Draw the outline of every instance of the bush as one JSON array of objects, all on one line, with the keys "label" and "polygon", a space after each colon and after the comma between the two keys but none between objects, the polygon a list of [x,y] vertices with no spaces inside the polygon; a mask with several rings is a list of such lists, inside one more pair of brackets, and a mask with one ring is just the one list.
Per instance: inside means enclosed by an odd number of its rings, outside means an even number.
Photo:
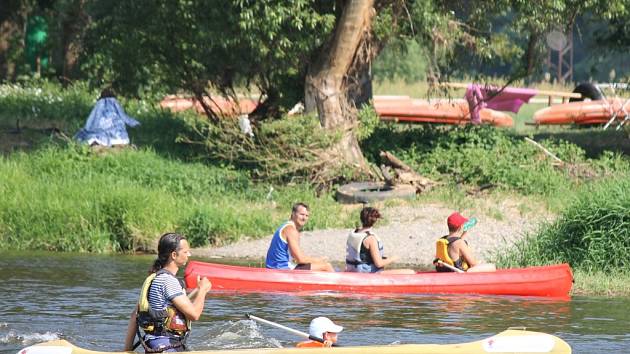
[{"label": "bush", "polygon": [[340,171],[328,169],[330,162],[322,157],[326,150],[339,140],[341,134],[328,132],[322,128],[316,116],[287,117],[273,121],[268,121],[254,128],[254,137],[249,137],[241,132],[237,121],[233,119],[226,119],[217,125],[201,119],[188,121],[195,133],[186,137],[185,141],[205,145],[207,158],[213,161],[232,164],[238,168],[248,170],[251,176],[258,180],[264,180],[272,182],[307,181],[327,180],[328,176],[323,176],[319,173],[324,171],[334,174]]},{"label": "bush", "polygon": [[55,128],[68,131],[78,130],[84,123],[99,94],[95,91],[91,90],[82,82],[64,89],[58,84],[41,80],[33,80],[20,85],[12,84],[0,85],[0,123],[7,125],[15,125],[19,119],[19,124],[29,124],[54,123]]},{"label": "bush", "polygon": [[605,181],[583,189],[572,204],[568,206],[555,222],[542,225],[536,234],[530,234],[507,252],[496,256],[498,263],[505,267],[534,265],[567,262],[574,268],[589,272],[602,271],[610,273],[619,272],[628,272],[630,268],[630,207],[630,181],[625,178],[620,178]]},{"label": "bush", "polygon": [[[386,124],[381,124],[371,137],[363,143],[364,151],[373,162],[378,162],[378,150],[388,150],[420,173],[451,185],[461,184],[472,185],[494,184],[503,189],[514,190],[526,195],[542,195],[546,196],[563,194],[582,184],[582,180],[573,176],[571,171],[554,167],[549,159],[538,149],[523,139],[504,130],[486,126],[444,127],[425,126],[415,127]],[[564,141],[546,140],[541,143],[564,161],[574,164],[582,164],[587,163],[594,166],[599,175],[624,173],[628,171],[629,161],[613,154],[607,154],[599,163],[587,160],[583,150],[575,145]]]}]

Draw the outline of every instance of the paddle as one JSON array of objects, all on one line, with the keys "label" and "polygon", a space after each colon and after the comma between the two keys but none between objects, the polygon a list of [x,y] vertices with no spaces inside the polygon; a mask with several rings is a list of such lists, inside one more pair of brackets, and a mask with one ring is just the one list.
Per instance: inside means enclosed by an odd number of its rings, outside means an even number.
[{"label": "paddle", "polygon": [[[245,314],[246,318],[260,322],[289,332],[299,336],[304,337],[324,344],[325,340],[319,337],[313,336],[307,333],[296,330],[282,325],[271,321],[266,320],[250,314]],[[335,347],[339,347],[339,345],[333,343],[332,346]]]},{"label": "paddle", "polygon": [[466,272],[462,270],[448,264],[443,262],[444,261],[438,260],[437,259],[436,263],[440,263],[439,264],[448,268],[456,272],[460,273],[464,273]]}]

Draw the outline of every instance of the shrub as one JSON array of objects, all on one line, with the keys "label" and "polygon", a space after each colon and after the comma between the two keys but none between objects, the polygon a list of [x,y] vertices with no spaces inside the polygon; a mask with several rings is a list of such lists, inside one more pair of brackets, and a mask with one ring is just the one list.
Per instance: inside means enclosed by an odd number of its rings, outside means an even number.
[{"label": "shrub", "polygon": [[630,212],[630,181],[625,178],[615,178],[584,188],[575,199],[554,222],[542,225],[537,233],[529,235],[507,252],[496,256],[498,263],[504,266],[522,266],[566,262],[570,263],[572,267],[586,271],[625,272],[630,271]]},{"label": "shrub", "polygon": [[[363,143],[364,150],[369,158],[374,162],[378,161],[378,150],[389,150],[420,173],[451,185],[459,184],[478,185],[490,183],[508,190],[515,190],[526,195],[557,195],[565,193],[580,185],[583,181],[573,175],[571,170],[554,167],[550,160],[534,146],[528,143],[522,138],[504,130],[486,126],[444,127],[423,126],[415,127],[381,124],[372,137]],[[584,151],[576,145],[563,141],[549,139],[541,143],[564,161],[574,164],[586,164],[593,165],[598,175],[619,174],[628,171],[629,161],[613,154],[607,154],[601,162],[593,162],[586,159]]]},{"label": "shrub", "polygon": [[322,158],[322,154],[340,138],[339,133],[331,133],[322,128],[316,116],[287,117],[273,121],[268,121],[254,128],[254,137],[249,137],[241,132],[237,121],[233,119],[226,119],[218,125],[202,120],[189,121],[193,126],[195,133],[186,137],[185,141],[204,145],[206,149],[206,155],[208,159],[233,165],[240,169],[245,169],[250,171],[251,176],[259,180],[265,180],[273,182],[283,182],[299,180],[311,181],[320,179],[320,174],[330,162]]}]

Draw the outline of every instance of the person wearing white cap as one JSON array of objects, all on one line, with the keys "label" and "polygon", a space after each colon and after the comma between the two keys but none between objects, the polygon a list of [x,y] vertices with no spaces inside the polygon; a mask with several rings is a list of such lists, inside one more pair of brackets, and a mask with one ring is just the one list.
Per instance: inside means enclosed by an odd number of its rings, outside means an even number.
[{"label": "person wearing white cap", "polygon": [[338,341],[337,334],[343,330],[343,327],[336,324],[333,321],[326,317],[317,317],[312,320],[309,326],[309,336],[324,339],[324,343],[312,340],[301,342],[296,345],[300,348],[311,347],[330,347]]}]

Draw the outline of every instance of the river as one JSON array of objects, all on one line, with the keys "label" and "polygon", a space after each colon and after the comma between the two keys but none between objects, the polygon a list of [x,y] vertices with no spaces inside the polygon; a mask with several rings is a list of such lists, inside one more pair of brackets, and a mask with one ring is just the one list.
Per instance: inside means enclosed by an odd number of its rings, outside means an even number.
[{"label": "river", "polygon": [[[310,320],[317,316],[326,316],[344,327],[339,344],[356,345],[402,343],[455,343],[479,340],[497,333],[509,327],[522,327],[559,336],[570,344],[574,353],[630,353],[630,298],[574,297],[569,301],[534,298],[495,296],[445,295],[368,296],[347,294],[325,294],[313,295],[212,293],[207,297],[203,318],[195,323],[189,344],[196,350],[293,346],[300,338],[278,329],[246,320],[244,314],[249,313],[306,332]],[[44,341],[61,338],[88,349],[102,351],[118,351],[122,349],[128,318],[137,300],[139,289],[154,256],[110,256],[35,252],[27,253],[2,251],[0,255],[0,279],[4,289],[0,302],[0,353],[16,353],[25,346]]]}]

